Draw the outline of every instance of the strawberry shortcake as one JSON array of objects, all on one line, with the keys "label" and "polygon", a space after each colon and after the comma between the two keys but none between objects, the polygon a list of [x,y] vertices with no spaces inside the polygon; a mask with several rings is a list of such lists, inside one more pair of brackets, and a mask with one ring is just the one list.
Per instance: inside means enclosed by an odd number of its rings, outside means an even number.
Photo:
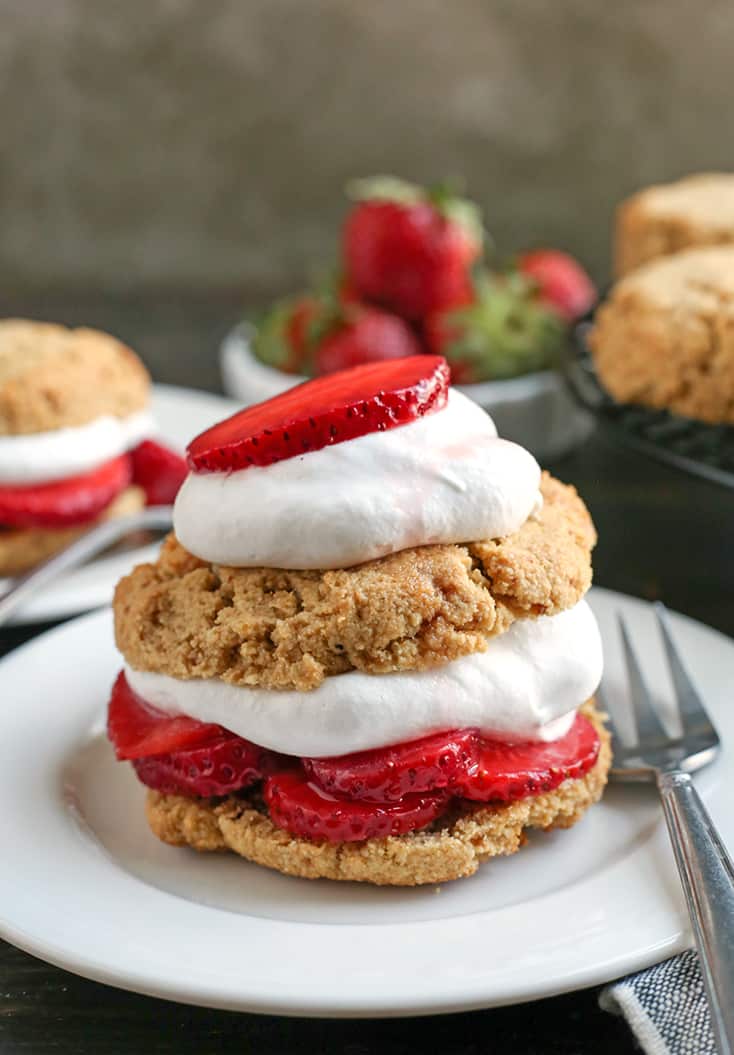
[{"label": "strawberry shortcake", "polygon": [[163,842],[204,851],[227,850],[289,875],[394,885],[436,883],[471,875],[485,858],[517,851],[530,828],[570,827],[602,794],[610,763],[608,736],[592,699],[602,671],[599,633],[584,596],[590,584],[594,525],[575,491],[542,472],[527,450],[497,437],[491,418],[448,384],[448,364],[439,356],[423,355],[362,366],[301,385],[263,404],[246,409],[194,439],[188,449],[189,474],[175,502],[174,529],[156,563],[141,565],[118,584],[114,605],[116,640],[125,661],[108,702],[108,733],[119,760],[129,760],[147,791],[147,819]]},{"label": "strawberry shortcake", "polygon": [[132,513],[147,503],[171,503],[186,472],[182,458],[149,438],[155,430],[149,406],[150,378],[134,352],[112,337],[101,332],[22,320],[0,320],[0,577],[24,572],[65,546],[100,519]]}]

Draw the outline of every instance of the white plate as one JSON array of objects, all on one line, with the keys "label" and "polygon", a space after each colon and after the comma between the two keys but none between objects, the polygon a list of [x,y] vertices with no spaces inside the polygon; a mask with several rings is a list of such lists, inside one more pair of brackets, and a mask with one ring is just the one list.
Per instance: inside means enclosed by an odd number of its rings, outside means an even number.
[{"label": "white plate", "polygon": [[[143,816],[143,790],[127,765],[117,764],[103,734],[105,703],[119,660],[112,644],[110,612],[91,614],[39,637],[0,662],[0,781],[3,866],[0,870],[0,935],[33,954],[89,978],[149,994],[209,1006],[280,1014],[334,1016],[387,1016],[463,1010],[528,1000],[599,983],[673,954],[689,943],[685,910],[655,793],[646,786],[615,786],[572,831],[535,835],[517,856],[486,863],[476,876],[437,888],[393,889],[288,878],[227,855],[206,855],[162,846],[148,831]],[[726,842],[733,848],[734,714],[729,699],[734,642],[707,627],[676,615],[672,626],[727,745],[721,759],[700,776],[699,785]],[[663,664],[650,609],[644,603],[596,588],[591,602],[601,621],[612,691],[623,688],[623,677],[614,621],[615,609],[628,615],[643,656],[662,672]]]},{"label": "white plate", "polygon": [[[483,407],[492,417],[501,436],[524,446],[541,460],[558,457],[583,443],[588,437],[593,427],[593,417],[578,405],[570,394],[560,374],[551,370],[544,370],[515,378],[457,386],[463,393]],[[225,337],[220,350],[220,365],[224,390],[247,405],[268,399],[307,378],[287,374],[263,363],[254,356],[250,347],[251,326],[243,322]]]},{"label": "white plate", "polygon": [[[100,558],[61,577],[21,608],[10,621],[10,625],[22,625],[63,618],[109,604],[117,581],[139,563],[154,559],[159,547],[152,545]],[[180,387],[159,384],[153,387],[152,410],[156,420],[159,439],[181,452],[194,435],[241,408],[241,403],[216,395]],[[0,597],[11,581],[0,579]]]}]

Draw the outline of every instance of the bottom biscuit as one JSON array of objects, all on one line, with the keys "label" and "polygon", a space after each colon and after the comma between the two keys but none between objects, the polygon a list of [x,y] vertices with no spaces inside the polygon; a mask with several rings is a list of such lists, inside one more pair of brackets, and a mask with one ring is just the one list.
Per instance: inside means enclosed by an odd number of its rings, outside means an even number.
[{"label": "bottom biscuit", "polygon": [[566,781],[553,791],[522,799],[506,805],[488,806],[459,801],[450,813],[426,829],[405,835],[350,843],[315,842],[296,837],[274,825],[258,805],[257,794],[232,796],[218,803],[149,791],[146,804],[147,819],[153,832],[160,840],[175,846],[189,846],[198,851],[232,851],[257,864],[300,878],[367,882],[378,885],[409,886],[440,883],[472,875],[482,861],[494,856],[514,854],[524,843],[527,828],[551,829],[572,827],[603,794],[611,762],[610,738],[600,714],[590,702],[583,710],[598,730],[602,744],[596,764],[584,777]]},{"label": "bottom biscuit", "polygon": [[138,486],[130,486],[117,496],[101,517],[97,520],[83,526],[56,530],[39,528],[0,530],[0,577],[17,575],[27,571],[66,547],[100,521],[134,513],[143,508],[145,504],[145,494]]}]

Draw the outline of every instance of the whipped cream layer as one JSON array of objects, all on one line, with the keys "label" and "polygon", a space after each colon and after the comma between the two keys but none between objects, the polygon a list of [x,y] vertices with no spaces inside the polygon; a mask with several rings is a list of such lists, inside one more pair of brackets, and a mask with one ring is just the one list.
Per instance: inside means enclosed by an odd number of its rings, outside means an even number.
[{"label": "whipped cream layer", "polygon": [[404,426],[370,434],[270,465],[225,473],[191,473],[177,496],[174,512],[175,533],[184,547],[201,559],[225,565],[279,567],[289,569],[323,569],[347,567],[408,548],[435,543],[458,543],[515,533],[539,504],[540,469],[534,458],[520,446],[498,438],[491,418],[469,398],[451,389],[446,406]]},{"label": "whipped cream layer", "polygon": [[459,728],[479,728],[485,735],[504,740],[554,740],[567,733],[577,709],[597,689],[602,673],[601,642],[595,618],[584,601],[558,616],[518,620],[506,633],[490,640],[486,652],[466,656],[428,671],[372,675],[355,671],[328,677],[312,692],[279,691],[232,685],[217,679],[180,680],[164,675],[125,668],[130,687],[154,707],[170,715],[184,714],[204,722],[214,722],[265,748],[300,757],[328,757],[413,740],[434,732]]},{"label": "whipped cream layer", "polygon": [[83,474],[131,449],[155,432],[154,420],[151,413],[145,410],[126,417],[102,416],[85,425],[31,434],[0,436],[0,486],[43,483]]}]

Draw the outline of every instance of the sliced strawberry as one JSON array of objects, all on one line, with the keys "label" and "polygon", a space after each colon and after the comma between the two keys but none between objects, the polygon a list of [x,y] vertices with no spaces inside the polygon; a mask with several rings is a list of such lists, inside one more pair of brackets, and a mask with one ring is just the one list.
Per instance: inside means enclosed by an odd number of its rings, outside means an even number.
[{"label": "sliced strawberry", "polygon": [[264,466],[367,434],[406,424],[445,405],[449,380],[447,363],[441,357],[420,355],[383,363],[372,363],[304,383],[265,402],[243,410],[196,437],[188,447],[188,464],[196,472],[239,470],[255,465]]},{"label": "sliced strawberry", "polygon": [[133,759],[133,765],[140,780],[148,786],[166,794],[179,794],[206,797],[225,795],[247,787],[261,779],[267,767],[269,752],[228,732],[202,746],[185,749],[170,753]]},{"label": "sliced strawberry", "polygon": [[288,769],[266,779],[264,795],[273,823],[297,836],[332,842],[355,841],[399,835],[424,827],[439,816],[444,810],[449,800],[446,792],[411,794],[396,802],[383,804],[351,801],[337,798],[308,780],[300,769]]},{"label": "sliced strawberry", "polygon": [[228,734],[219,724],[203,723],[183,715],[173,717],[162,713],[149,705],[129,686],[124,672],[120,672],[113,687],[108,710],[107,733],[114,746],[118,759],[137,759],[153,755],[166,754],[188,748],[199,747]]},{"label": "sliced strawberry", "polygon": [[550,742],[523,742],[512,744],[504,742],[479,739],[477,747],[477,767],[465,777],[457,781],[457,793],[463,797],[480,802],[507,802],[552,790],[567,779],[580,777],[591,769],[598,757],[600,743],[597,731],[587,718],[578,714],[570,730],[563,738]]},{"label": "sliced strawberry", "polygon": [[151,440],[144,440],[131,453],[133,472],[133,482],[145,491],[147,505],[171,505],[188,472],[185,460],[178,454],[169,448]]},{"label": "sliced strawberry", "polygon": [[442,733],[385,748],[371,750],[338,757],[303,760],[304,769],[311,779],[327,792],[353,799],[377,802],[390,802],[402,799],[406,794],[455,787],[460,779],[468,776],[476,767],[476,730],[466,729]]},{"label": "sliced strawberry", "polygon": [[59,528],[75,526],[90,522],[100,515],[129,484],[132,476],[131,461],[127,454],[104,463],[89,473],[44,484],[25,486],[0,486],[0,523],[7,527],[18,528],[42,527],[47,528]]}]

